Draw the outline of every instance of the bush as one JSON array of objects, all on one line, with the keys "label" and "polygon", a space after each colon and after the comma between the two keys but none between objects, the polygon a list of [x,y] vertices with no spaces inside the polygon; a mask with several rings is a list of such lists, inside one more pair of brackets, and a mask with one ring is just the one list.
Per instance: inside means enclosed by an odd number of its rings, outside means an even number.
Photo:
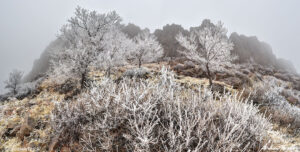
[{"label": "bush", "polygon": [[142,68],[138,68],[130,69],[128,70],[123,73],[123,77],[132,78],[146,78],[149,73],[150,73],[148,69],[141,67]]},{"label": "bush", "polygon": [[79,141],[83,151],[193,151],[256,151],[260,149],[264,146],[268,131],[271,127],[270,123],[263,116],[258,113],[258,109],[250,103],[240,101],[239,97],[228,94],[224,94],[216,100],[216,96],[208,89],[204,88],[200,88],[196,91],[191,89],[186,89],[175,83],[173,74],[163,68],[160,75],[153,81],[148,80],[138,81],[134,79],[123,79],[118,85],[108,78],[99,83],[94,82],[90,91],[81,94],[76,100],[57,103],[52,115],[52,126],[54,130],[54,135],[60,137],[60,143],[65,145]]},{"label": "bush", "polygon": [[292,105],[288,102],[284,96],[285,95],[287,90],[285,89],[287,85],[284,81],[279,80],[274,77],[267,77],[261,85],[257,85],[255,86],[256,92],[253,96],[254,97],[254,101],[262,106],[266,109],[267,115],[268,113],[271,117],[272,121],[273,121],[279,124],[287,126],[290,126],[294,128],[300,128],[300,109],[296,106]]},{"label": "bush", "polygon": [[41,82],[44,79],[42,78],[41,78],[37,80],[36,81],[24,83],[19,85],[17,89],[17,94],[14,96],[18,99],[21,100],[26,97],[34,93],[35,93],[37,87]]}]

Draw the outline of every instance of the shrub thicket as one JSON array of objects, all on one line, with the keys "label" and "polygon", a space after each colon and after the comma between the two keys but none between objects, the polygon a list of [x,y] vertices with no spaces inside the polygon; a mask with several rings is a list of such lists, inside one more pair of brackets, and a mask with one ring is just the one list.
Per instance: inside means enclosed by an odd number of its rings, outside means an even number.
[{"label": "shrub thicket", "polygon": [[265,145],[265,141],[268,131],[271,127],[270,123],[264,117],[258,113],[258,109],[252,104],[246,101],[241,101],[238,96],[227,94],[217,95],[202,87],[197,90],[183,88],[175,82],[173,74],[163,68],[160,75],[151,80],[123,79],[118,85],[109,79],[104,80],[98,83],[93,83],[92,87],[89,92],[80,94],[76,100],[57,103],[56,107],[52,115],[52,126],[55,131],[54,134],[59,136],[60,143],[65,144],[75,143],[79,141],[83,151],[182,151],[256,151],[260,149]]}]

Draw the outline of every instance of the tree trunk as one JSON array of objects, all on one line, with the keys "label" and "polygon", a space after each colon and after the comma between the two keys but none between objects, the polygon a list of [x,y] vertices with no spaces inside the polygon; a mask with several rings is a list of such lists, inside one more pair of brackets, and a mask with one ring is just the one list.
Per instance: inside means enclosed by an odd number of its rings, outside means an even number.
[{"label": "tree trunk", "polygon": [[16,88],[13,89],[13,94],[16,95],[17,93]]},{"label": "tree trunk", "polygon": [[111,67],[108,67],[107,71],[106,72],[108,78],[110,78],[111,72]]},{"label": "tree trunk", "polygon": [[86,78],[86,72],[84,72],[83,74],[82,72],[81,79],[81,89],[84,89],[85,88]]},{"label": "tree trunk", "polygon": [[139,59],[138,62],[138,66],[140,69],[141,65],[141,59]]},{"label": "tree trunk", "polygon": [[207,77],[209,80],[209,86],[211,87],[213,83],[212,82],[211,71],[210,73],[209,65],[207,62],[206,65]]}]

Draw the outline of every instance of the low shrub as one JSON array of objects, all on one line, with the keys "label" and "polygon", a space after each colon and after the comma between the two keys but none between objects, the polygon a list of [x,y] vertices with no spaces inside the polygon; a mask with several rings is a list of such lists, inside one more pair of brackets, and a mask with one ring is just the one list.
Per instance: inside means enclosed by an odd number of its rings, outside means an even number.
[{"label": "low shrub", "polygon": [[269,116],[271,116],[272,121],[273,121],[281,125],[287,126],[291,126],[294,129],[300,128],[300,108],[296,106],[290,104],[284,96],[285,95],[287,90],[285,89],[287,85],[284,81],[276,79],[275,77],[269,77],[265,78],[263,83],[254,87],[256,89],[256,93],[253,94],[253,99],[255,103],[257,103],[263,107],[263,108]]},{"label": "low shrub", "polygon": [[83,151],[194,151],[259,151],[266,143],[267,132],[271,129],[270,123],[262,115],[258,113],[258,108],[247,101],[241,101],[238,95],[223,94],[218,96],[214,94],[208,89],[201,87],[197,91],[190,89],[183,88],[174,81],[174,75],[163,67],[160,75],[154,80],[145,79],[147,80],[124,79],[119,83],[114,83],[111,79],[106,79],[98,83],[94,81],[90,90],[78,96],[76,100],[57,103],[55,109],[52,114],[52,127],[54,130],[54,135],[59,137],[60,145],[70,145],[79,142]]}]

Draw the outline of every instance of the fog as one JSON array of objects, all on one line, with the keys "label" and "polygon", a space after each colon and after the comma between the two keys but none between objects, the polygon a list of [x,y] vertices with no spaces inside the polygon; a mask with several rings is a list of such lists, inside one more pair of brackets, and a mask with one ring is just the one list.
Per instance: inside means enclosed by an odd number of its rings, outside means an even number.
[{"label": "fog", "polygon": [[299,52],[300,44],[300,9],[299,11],[300,1],[296,0],[289,0],[285,1],[279,0],[228,0],[224,1],[216,0],[188,0],[184,1],[176,0],[110,0],[42,0],[28,0],[24,1],[16,0],[2,0],[0,4],[0,92],[3,91],[3,81],[7,79],[9,72],[14,69],[22,70],[26,72],[30,71],[34,60],[38,58],[48,44],[55,38],[58,33],[60,28],[73,13],[77,5],[82,7],[100,12],[105,12],[115,10],[120,14],[123,19],[123,23],[131,22],[144,28],[147,27],[152,31],[157,28],[161,28],[164,24],[173,23],[180,24],[186,28],[200,25],[203,19],[208,18],[215,22],[221,20],[229,30],[229,33],[234,32],[251,36],[254,35],[271,45],[276,56],[292,61],[299,72],[300,68]]}]

